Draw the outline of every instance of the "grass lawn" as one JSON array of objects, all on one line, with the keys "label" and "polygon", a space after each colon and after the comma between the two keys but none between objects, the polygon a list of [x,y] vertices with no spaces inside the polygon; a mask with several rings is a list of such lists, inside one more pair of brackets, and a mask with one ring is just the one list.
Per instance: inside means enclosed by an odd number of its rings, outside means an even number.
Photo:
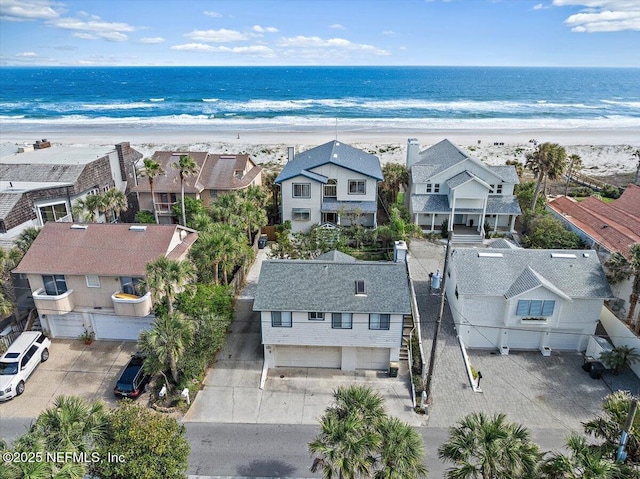
[{"label": "grass lawn", "polygon": [[[603,197],[599,199],[606,204],[613,203],[611,202],[616,201],[612,198]],[[586,200],[588,198],[590,198],[590,196],[586,197],[574,197],[575,200],[579,202]]]}]

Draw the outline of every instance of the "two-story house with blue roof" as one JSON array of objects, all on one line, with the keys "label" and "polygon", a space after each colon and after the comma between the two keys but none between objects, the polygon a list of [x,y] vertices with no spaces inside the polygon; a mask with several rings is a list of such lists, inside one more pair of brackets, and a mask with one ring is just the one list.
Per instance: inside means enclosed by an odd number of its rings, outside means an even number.
[{"label": "two-story house with blue roof", "polygon": [[384,180],[378,157],[338,141],[331,141],[298,154],[288,162],[274,182],[280,185],[282,199],[281,214],[282,222],[290,220],[293,232],[307,231],[315,224],[331,223],[337,225],[350,225],[352,221],[357,221],[364,226],[373,228],[377,227],[377,182]]},{"label": "two-story house with blue roof", "polygon": [[[513,231],[516,218],[521,212],[513,187],[520,182],[513,166],[494,166],[486,165],[459,148],[446,139],[421,152],[418,139],[409,139],[407,149],[407,167],[410,171],[409,191],[406,197],[413,221],[426,231],[436,231],[441,229],[443,221],[447,220],[449,230],[464,235],[466,240],[481,240],[488,232]],[[485,222],[491,231],[484,231]]]}]

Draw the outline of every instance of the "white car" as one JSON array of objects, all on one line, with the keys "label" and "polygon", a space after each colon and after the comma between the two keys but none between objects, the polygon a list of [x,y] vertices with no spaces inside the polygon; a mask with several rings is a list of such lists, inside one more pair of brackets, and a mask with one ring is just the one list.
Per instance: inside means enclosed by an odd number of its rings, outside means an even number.
[{"label": "white car", "polygon": [[22,333],[10,346],[6,352],[0,358],[0,401],[5,401],[22,394],[25,389],[25,382],[40,363],[46,361],[49,357],[49,348],[52,342],[43,334],[36,331],[28,331]]}]

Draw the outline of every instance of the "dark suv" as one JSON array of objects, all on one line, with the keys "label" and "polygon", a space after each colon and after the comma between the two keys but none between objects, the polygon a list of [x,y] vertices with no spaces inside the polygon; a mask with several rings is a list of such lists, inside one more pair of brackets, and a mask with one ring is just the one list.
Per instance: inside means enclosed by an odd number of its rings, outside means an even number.
[{"label": "dark suv", "polygon": [[136,398],[144,391],[145,387],[151,377],[143,371],[143,366],[145,355],[141,353],[135,353],[131,358],[129,362],[119,378],[114,389],[114,394],[118,397]]}]

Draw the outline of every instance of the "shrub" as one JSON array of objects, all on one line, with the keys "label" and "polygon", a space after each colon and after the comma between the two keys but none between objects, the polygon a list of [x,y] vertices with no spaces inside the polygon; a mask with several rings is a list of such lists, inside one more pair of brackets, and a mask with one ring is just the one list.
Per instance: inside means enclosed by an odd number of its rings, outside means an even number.
[{"label": "shrub", "polygon": [[155,218],[152,212],[147,210],[141,210],[141,211],[136,212],[135,219],[137,223],[148,224],[155,224],[156,222]]},{"label": "shrub", "polygon": [[609,198],[616,199],[620,197],[621,195],[621,189],[611,185],[607,185],[603,188],[602,188],[600,192],[601,196]]},{"label": "shrub", "polygon": [[441,227],[441,237],[444,238],[448,238],[448,233],[449,235],[448,228],[448,219],[445,218],[442,222]]}]

